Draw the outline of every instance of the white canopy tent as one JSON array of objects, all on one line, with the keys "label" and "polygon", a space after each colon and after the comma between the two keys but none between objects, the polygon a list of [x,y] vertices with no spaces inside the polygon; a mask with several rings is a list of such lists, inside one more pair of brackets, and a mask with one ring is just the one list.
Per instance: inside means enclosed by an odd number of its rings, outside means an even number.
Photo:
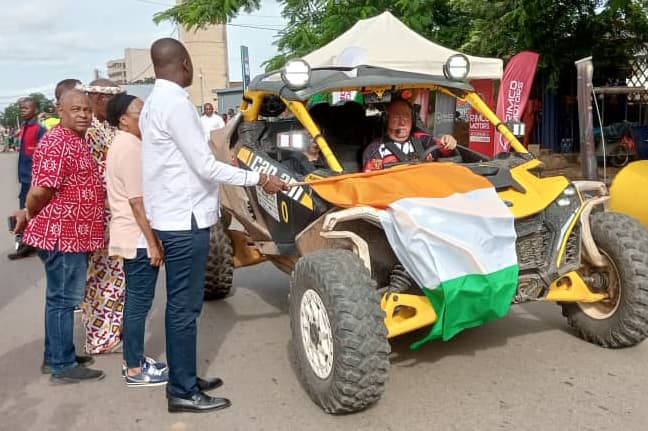
[{"label": "white canopy tent", "polygon": [[[431,42],[412,30],[387,11],[375,17],[359,21],[347,31],[323,47],[303,57],[312,67],[323,66],[353,66],[363,64],[399,70],[443,76],[443,66],[448,57],[458,52]],[[467,79],[501,79],[503,71],[502,59],[468,56],[472,67]]]}]

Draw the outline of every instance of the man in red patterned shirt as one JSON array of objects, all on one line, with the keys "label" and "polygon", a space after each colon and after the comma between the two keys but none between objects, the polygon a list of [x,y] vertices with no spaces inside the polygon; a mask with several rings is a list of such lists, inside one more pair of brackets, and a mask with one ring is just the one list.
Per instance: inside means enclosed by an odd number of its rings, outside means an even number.
[{"label": "man in red patterned shirt", "polygon": [[80,90],[69,90],[61,96],[59,110],[61,120],[60,125],[55,127],[42,139],[33,156],[32,179],[31,187],[27,196],[26,209],[17,212],[16,232],[24,231],[23,242],[39,249],[39,255],[45,266],[47,284],[45,314],[45,352],[42,373],[52,373],[51,380],[56,383],[73,383],[104,378],[104,372],[87,368],[93,361],[92,357],[76,356],[73,340],[74,307],[83,300],[88,262],[88,252],[104,247],[104,193],[96,162],[92,158],[85,136],[92,114],[88,97]]}]

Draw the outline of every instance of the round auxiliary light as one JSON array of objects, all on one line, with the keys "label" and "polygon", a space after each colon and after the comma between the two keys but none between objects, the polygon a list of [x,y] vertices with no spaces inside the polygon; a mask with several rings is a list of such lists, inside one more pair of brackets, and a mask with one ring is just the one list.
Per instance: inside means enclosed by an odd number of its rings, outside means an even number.
[{"label": "round auxiliary light", "polygon": [[576,190],[574,187],[570,186],[563,191],[564,195],[569,196],[573,196],[576,194]]},{"label": "round auxiliary light", "polygon": [[444,74],[448,79],[455,80],[465,80],[469,74],[470,68],[470,64],[468,59],[465,55],[461,54],[454,54],[448,58],[443,68]]},{"label": "round auxiliary light", "polygon": [[292,90],[298,90],[304,88],[309,84],[311,72],[311,69],[307,62],[301,59],[293,59],[295,60],[290,60],[285,64],[281,74],[282,81]]}]

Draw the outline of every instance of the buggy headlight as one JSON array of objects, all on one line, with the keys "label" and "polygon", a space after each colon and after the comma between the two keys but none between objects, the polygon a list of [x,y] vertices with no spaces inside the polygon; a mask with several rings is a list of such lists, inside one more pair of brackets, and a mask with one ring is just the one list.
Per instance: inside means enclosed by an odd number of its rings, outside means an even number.
[{"label": "buggy headlight", "polygon": [[281,73],[281,80],[292,90],[298,90],[307,86],[310,80],[311,69],[307,62],[301,59],[296,59],[292,60],[289,60],[285,65]]},{"label": "buggy headlight", "polygon": [[461,54],[454,54],[448,58],[443,68],[444,74],[448,79],[455,80],[465,80],[469,74],[470,68],[470,64],[468,59],[465,55]]},{"label": "buggy headlight", "polygon": [[572,186],[568,186],[563,192],[564,195],[569,196],[574,196],[576,193],[576,189]]}]

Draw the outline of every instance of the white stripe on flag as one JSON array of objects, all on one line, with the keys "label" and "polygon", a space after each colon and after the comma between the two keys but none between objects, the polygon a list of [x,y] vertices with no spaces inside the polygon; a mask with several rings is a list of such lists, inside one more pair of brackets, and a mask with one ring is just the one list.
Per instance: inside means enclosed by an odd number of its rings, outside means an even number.
[{"label": "white stripe on flag", "polygon": [[515,244],[516,238],[513,215],[499,197],[493,188],[486,188],[442,198],[405,198],[392,203],[389,208],[380,212],[381,221],[390,244],[401,263],[419,285],[428,288],[434,288],[444,281],[471,274],[489,274],[513,265],[517,263]]}]

